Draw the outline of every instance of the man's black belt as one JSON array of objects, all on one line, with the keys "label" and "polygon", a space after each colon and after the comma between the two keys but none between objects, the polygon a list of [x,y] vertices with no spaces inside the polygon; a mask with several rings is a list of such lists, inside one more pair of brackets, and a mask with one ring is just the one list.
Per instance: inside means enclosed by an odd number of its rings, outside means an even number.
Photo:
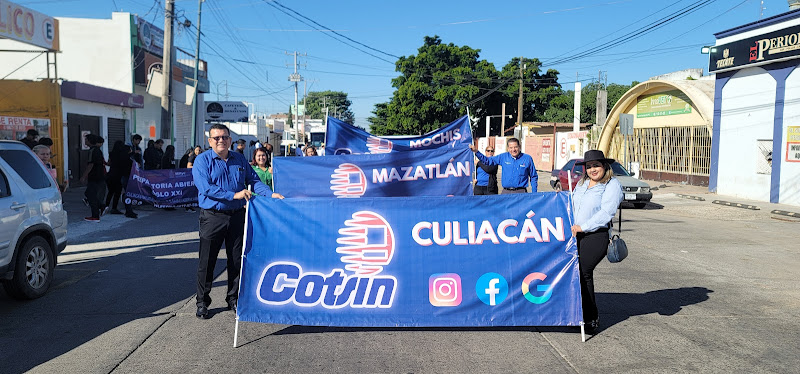
[{"label": "man's black belt", "polygon": [[509,190],[513,191],[518,190],[523,190],[527,188],[525,187],[506,187],[502,188],[505,190]]},{"label": "man's black belt", "polygon": [[244,208],[237,208],[239,209],[228,210],[208,209],[203,209],[214,213],[218,213],[222,214],[231,215],[239,212],[244,210]]}]

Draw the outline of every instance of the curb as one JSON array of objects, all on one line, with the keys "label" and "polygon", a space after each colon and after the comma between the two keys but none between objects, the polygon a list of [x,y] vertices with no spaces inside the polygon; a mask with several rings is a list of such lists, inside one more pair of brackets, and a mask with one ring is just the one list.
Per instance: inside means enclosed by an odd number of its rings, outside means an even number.
[{"label": "curb", "polygon": [[695,196],[682,194],[674,194],[678,197],[700,201],[704,201],[706,200],[702,197]]},{"label": "curb", "polygon": [[759,210],[761,209],[757,206],[746,204],[736,203],[719,200],[715,200],[711,203],[716,204],[741,208],[753,210]]},{"label": "curb", "polygon": [[786,216],[796,218],[800,218],[800,213],[791,212],[787,211],[779,210],[773,210],[769,213],[773,214]]}]

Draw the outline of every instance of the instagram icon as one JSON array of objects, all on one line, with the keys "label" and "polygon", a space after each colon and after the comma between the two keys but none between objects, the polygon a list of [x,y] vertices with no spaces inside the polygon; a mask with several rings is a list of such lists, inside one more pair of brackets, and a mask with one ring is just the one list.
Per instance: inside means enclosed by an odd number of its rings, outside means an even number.
[{"label": "instagram icon", "polygon": [[444,307],[451,306],[459,306],[462,300],[461,289],[461,280],[459,275],[454,273],[438,273],[430,276],[429,281],[429,297],[430,303],[434,306]]}]

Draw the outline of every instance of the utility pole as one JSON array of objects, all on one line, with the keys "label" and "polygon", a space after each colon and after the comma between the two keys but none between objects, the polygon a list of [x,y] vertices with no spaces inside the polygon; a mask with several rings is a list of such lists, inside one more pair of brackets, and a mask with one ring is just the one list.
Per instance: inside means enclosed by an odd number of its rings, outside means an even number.
[{"label": "utility pole", "polygon": [[174,40],[173,35],[174,13],[174,0],[166,0],[165,15],[165,29],[164,34],[162,71],[163,79],[162,95],[161,100],[161,138],[166,138],[171,140],[171,144],[174,144],[172,125],[172,104],[171,100],[172,86],[172,62],[173,56],[172,52]]},{"label": "utility pole", "polygon": [[301,135],[302,135],[304,140],[305,140],[304,132],[306,128],[306,109],[307,85],[307,81],[304,80],[304,96],[303,100],[304,108],[302,124],[302,128]]},{"label": "utility pole", "polygon": [[192,124],[191,128],[192,140],[191,146],[198,144],[197,137],[197,101],[199,85],[198,75],[199,77],[199,63],[201,27],[201,15],[203,0],[198,0],[198,16],[197,27],[196,50],[194,69],[194,90],[192,104]]},{"label": "utility pole", "polygon": [[296,147],[300,145],[299,140],[298,117],[299,108],[298,105],[298,82],[302,81],[303,77],[297,72],[297,59],[298,53],[296,51],[291,54],[284,52],[288,55],[293,55],[294,59],[294,73],[290,75],[288,80],[294,83],[295,88],[294,93],[295,105],[293,125],[294,126],[295,134]]},{"label": "utility pole", "polygon": [[[519,85],[518,108],[518,112],[517,125],[522,127],[523,117],[523,74],[524,64],[523,62],[524,58],[520,57],[519,65],[520,67]],[[503,135],[505,134],[500,134]]]},{"label": "utility pole", "polygon": [[501,114],[502,115],[501,120],[501,132],[500,136],[505,136],[505,130],[506,110],[506,104],[504,103],[502,103],[502,107]]}]

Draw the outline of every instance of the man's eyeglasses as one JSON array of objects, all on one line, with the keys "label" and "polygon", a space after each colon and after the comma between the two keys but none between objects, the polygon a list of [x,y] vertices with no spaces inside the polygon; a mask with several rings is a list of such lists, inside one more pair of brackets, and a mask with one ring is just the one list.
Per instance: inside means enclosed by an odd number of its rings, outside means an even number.
[{"label": "man's eyeglasses", "polygon": [[209,137],[209,139],[212,139],[216,141],[214,142],[224,141],[226,141],[232,138],[229,136],[217,136],[215,137]]},{"label": "man's eyeglasses", "polygon": [[494,152],[494,149],[486,149],[486,152]]}]

